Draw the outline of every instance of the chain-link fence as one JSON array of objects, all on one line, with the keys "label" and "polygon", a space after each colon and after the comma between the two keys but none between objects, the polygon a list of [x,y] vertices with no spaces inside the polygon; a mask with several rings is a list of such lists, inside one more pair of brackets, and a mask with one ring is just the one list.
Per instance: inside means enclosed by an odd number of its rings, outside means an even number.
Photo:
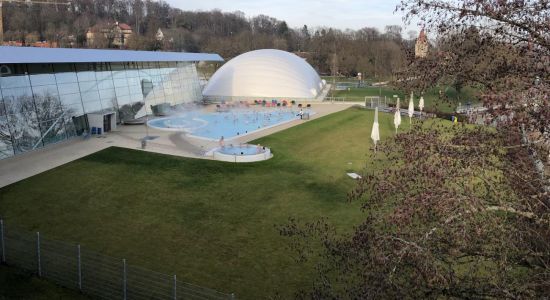
[{"label": "chain-link fence", "polygon": [[106,299],[235,299],[234,294],[226,294],[210,289],[178,281],[176,275],[167,275],[127,264],[126,260],[110,257],[81,248],[80,246],[42,238],[39,232],[33,233],[7,226],[0,218],[0,258],[2,263],[27,270],[67,288],[78,290],[85,294]]}]

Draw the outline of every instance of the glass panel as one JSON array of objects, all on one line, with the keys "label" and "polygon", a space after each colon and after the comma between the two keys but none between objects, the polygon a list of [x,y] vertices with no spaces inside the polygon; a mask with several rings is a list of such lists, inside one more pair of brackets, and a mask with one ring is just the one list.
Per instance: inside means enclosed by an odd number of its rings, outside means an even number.
[{"label": "glass panel", "polygon": [[55,75],[53,74],[40,74],[32,75],[32,73],[29,77],[32,86],[49,85],[57,83],[56,82]]},{"label": "glass panel", "polygon": [[77,76],[75,72],[65,72],[61,73],[56,73],[55,75],[57,83],[76,83],[78,80]]},{"label": "glass panel", "polygon": [[124,87],[118,87],[115,89],[117,98],[121,96],[129,95],[129,90],[127,86],[122,86]]},{"label": "glass panel", "polygon": [[98,101],[93,101],[91,102],[84,102],[83,104],[85,113],[97,113],[102,111],[102,107],[100,102]]},{"label": "glass panel", "polygon": [[160,70],[156,68],[152,68],[148,69],[148,71],[151,76],[155,76],[160,75]]},{"label": "glass panel", "polygon": [[94,81],[83,82],[79,82],[80,91],[81,93],[85,93],[98,90],[97,89],[97,83],[94,79]]},{"label": "glass panel", "polygon": [[114,86],[112,78],[107,78],[109,79],[98,80],[98,81],[97,85],[98,89],[110,89],[114,88]]},{"label": "glass panel", "polygon": [[92,91],[84,93],[85,92],[81,93],[83,103],[84,102],[96,102],[100,99],[98,91],[96,90],[97,91]]},{"label": "glass panel", "polygon": [[139,94],[131,94],[130,96],[130,100],[133,104],[135,102],[139,102],[143,101],[143,96],[140,92]]},{"label": "glass panel", "polygon": [[127,82],[129,86],[135,85],[139,86],[140,84],[140,78],[138,77],[134,78],[127,78]]},{"label": "glass panel", "polygon": [[0,115],[0,159],[3,159],[14,155],[14,153],[11,133],[10,130],[8,123],[8,118],[4,115]]},{"label": "glass panel", "polygon": [[129,104],[130,102],[130,96],[128,95],[118,96],[117,94],[117,103],[118,101],[119,108],[123,105]]},{"label": "glass panel", "polygon": [[27,112],[13,115],[8,115],[8,120],[10,125],[10,129],[14,143],[14,152],[19,153],[35,149],[43,146],[40,140],[41,135],[39,125],[34,112],[28,111]]},{"label": "glass panel", "polygon": [[0,77],[0,87],[3,89],[7,88],[26,87],[30,86],[29,76],[25,75],[17,75],[19,76],[14,76]]},{"label": "glass panel", "polygon": [[69,117],[75,116],[79,116],[84,114],[84,112],[82,104],[78,103],[80,104],[68,105],[63,105],[63,109],[66,117],[71,116]]},{"label": "glass panel", "polygon": [[77,136],[76,128],[75,125],[72,120],[72,116],[71,118],[67,118],[63,121],[65,121],[64,127],[65,125],[65,133],[67,137],[68,138],[72,137]]},{"label": "glass panel", "polygon": [[77,117],[72,117],[69,124],[72,124],[72,126],[66,126],[69,128],[74,129],[76,135],[82,135],[85,131],[89,130],[89,128],[86,116],[75,116]]},{"label": "glass panel", "polygon": [[113,81],[113,77],[111,73],[112,72],[99,72],[96,74],[97,80],[97,87],[100,89],[112,89],[114,86]]},{"label": "glass panel", "polygon": [[57,85],[53,84],[54,85],[50,85],[34,86],[32,88],[33,93],[36,99],[37,96],[38,97],[48,95],[53,95],[57,96],[58,94]]},{"label": "glass panel", "polygon": [[81,97],[79,93],[76,93],[74,94],[61,95],[60,97],[60,101],[62,104],[63,105],[82,105]]},{"label": "glass panel", "polygon": [[111,71],[97,71],[96,73],[96,77],[98,81],[102,80],[106,80],[107,79],[112,80],[112,75]]},{"label": "glass panel", "polygon": [[2,93],[7,114],[15,114],[20,113],[26,111],[35,111],[34,104],[31,87],[21,88],[3,89]]},{"label": "glass panel", "polygon": [[125,77],[124,78],[120,79],[122,78],[116,78],[112,81],[114,81],[114,86],[117,87],[127,87],[128,85],[128,83]]},{"label": "glass panel", "polygon": [[99,90],[100,98],[103,99],[111,99],[115,98],[116,100],[115,90],[113,89],[101,89],[103,90]]},{"label": "glass panel", "polygon": [[33,87],[35,105],[36,109],[37,117],[39,121],[43,121],[52,119],[57,118],[62,115],[63,111],[61,105],[59,97],[57,94],[56,85],[51,86]]},{"label": "glass panel", "polygon": [[63,83],[57,85],[60,96],[61,95],[71,94],[78,93],[80,92],[79,85],[78,83]]},{"label": "glass panel", "polygon": [[0,117],[1,117],[7,114],[5,109],[4,102],[1,96],[1,92],[0,94]]},{"label": "glass panel", "polygon": [[117,105],[117,100],[114,89],[109,89],[107,90],[99,90],[102,106],[104,111],[112,111],[116,109]]},{"label": "glass panel", "polygon": [[41,132],[43,136],[42,142],[46,145],[52,143],[58,142],[62,140],[66,139],[65,129],[64,122],[64,118],[55,119],[46,121],[40,123]]},{"label": "glass panel", "polygon": [[77,73],[77,77],[79,82],[91,81],[95,81],[96,80],[95,76],[95,72],[91,71],[82,71]]},{"label": "glass panel", "polygon": [[53,73],[53,66],[50,64],[28,64],[28,70],[30,77],[31,85],[35,86],[42,85],[50,85],[56,83],[55,79],[55,75]]},{"label": "glass panel", "polygon": [[131,100],[130,96],[123,96],[118,98],[119,108],[119,116],[120,120],[130,120],[135,119],[136,115],[136,113],[142,109],[144,104],[142,103],[144,102],[130,102]]},{"label": "glass panel", "polygon": [[126,70],[126,77],[128,78],[139,77],[139,71],[137,70]]},{"label": "glass panel", "polygon": [[129,94],[142,94],[142,89],[140,85],[133,85],[128,87],[129,90]]}]

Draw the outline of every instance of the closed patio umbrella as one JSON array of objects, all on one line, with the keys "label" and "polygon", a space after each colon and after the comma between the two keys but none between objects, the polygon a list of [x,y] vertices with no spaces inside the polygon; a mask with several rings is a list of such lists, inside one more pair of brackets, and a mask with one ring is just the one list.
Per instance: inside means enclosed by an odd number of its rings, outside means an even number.
[{"label": "closed patio umbrella", "polygon": [[400,102],[398,98],[396,105],[396,110],[394,116],[394,124],[396,132],[397,134],[397,130],[401,123],[400,105]]},{"label": "closed patio umbrella", "polygon": [[378,118],[378,106],[377,108],[376,106],[375,111],[374,121],[371,133],[371,139],[373,140],[375,148],[374,146],[375,152],[376,152],[377,143],[380,139],[379,127]]},{"label": "closed patio umbrella", "polygon": [[414,114],[414,107],[413,94],[411,91],[411,97],[409,103],[408,110],[408,114],[410,122],[410,125],[412,122],[412,117]]},{"label": "closed patio umbrella", "polygon": [[418,108],[419,106],[420,114],[421,114],[423,110],[424,106],[424,99],[422,95],[420,98]]}]

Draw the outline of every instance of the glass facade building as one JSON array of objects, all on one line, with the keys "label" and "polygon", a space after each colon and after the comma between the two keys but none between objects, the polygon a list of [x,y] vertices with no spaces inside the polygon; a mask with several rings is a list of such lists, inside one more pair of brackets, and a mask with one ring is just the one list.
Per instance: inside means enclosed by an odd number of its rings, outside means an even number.
[{"label": "glass facade building", "polygon": [[89,130],[87,114],[111,114],[116,117],[118,123],[139,118],[151,113],[151,107],[161,104],[173,106],[188,102],[194,102],[203,100],[195,63],[183,61],[151,61],[147,62],[90,62],[68,63],[0,63],[0,159],[6,158],[80,135]]}]

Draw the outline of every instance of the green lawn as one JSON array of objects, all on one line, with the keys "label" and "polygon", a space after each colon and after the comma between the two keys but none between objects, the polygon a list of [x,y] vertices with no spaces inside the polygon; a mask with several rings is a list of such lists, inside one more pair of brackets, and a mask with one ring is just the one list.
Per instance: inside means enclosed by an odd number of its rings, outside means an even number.
[{"label": "green lawn", "polygon": [[[359,203],[346,203],[346,194],[355,182],[345,175],[346,171],[362,171],[371,142],[370,133],[374,112],[355,109],[351,109],[317,119],[255,141],[272,148],[275,155],[271,160],[257,163],[239,164],[176,157],[119,148],[110,148],[6,187],[0,190],[0,215],[4,216],[7,224],[14,224],[35,231],[41,230],[42,236],[80,244],[84,247],[112,256],[126,258],[129,263],[169,274],[177,274],[178,279],[227,292],[234,292],[238,298],[252,299],[269,297],[277,293],[286,298],[298,288],[309,285],[313,270],[311,265],[297,264],[287,248],[287,241],[279,235],[276,225],[285,223],[289,217],[310,220],[326,217],[340,228],[350,229],[362,219]],[[381,139],[392,135],[393,124],[391,115],[380,114]]]},{"label": "green lawn", "polygon": [[[447,101],[443,101],[439,100],[439,88],[431,88],[424,94],[425,106],[425,110],[436,112],[439,111],[447,113],[451,113],[455,111],[456,107],[459,103],[464,104],[469,100],[473,103],[479,102],[478,101],[477,95],[480,91],[472,87],[464,87],[459,94],[453,87],[441,87],[442,92],[446,95],[449,100]],[[410,93],[405,94],[404,92],[390,86],[378,87],[367,86],[369,87],[355,88],[350,88],[349,90],[335,91],[331,96],[338,97],[345,97],[347,101],[364,101],[364,97],[369,96],[380,96],[383,100],[385,96],[391,103],[395,103],[393,95],[397,95],[401,100],[401,107],[407,107]],[[418,104],[419,95],[415,95],[415,106],[419,105]]]},{"label": "green lawn", "polygon": [[52,283],[27,274],[15,268],[2,265],[0,265],[0,299],[14,299],[37,300],[64,299],[89,299],[77,292],[57,286]]}]

